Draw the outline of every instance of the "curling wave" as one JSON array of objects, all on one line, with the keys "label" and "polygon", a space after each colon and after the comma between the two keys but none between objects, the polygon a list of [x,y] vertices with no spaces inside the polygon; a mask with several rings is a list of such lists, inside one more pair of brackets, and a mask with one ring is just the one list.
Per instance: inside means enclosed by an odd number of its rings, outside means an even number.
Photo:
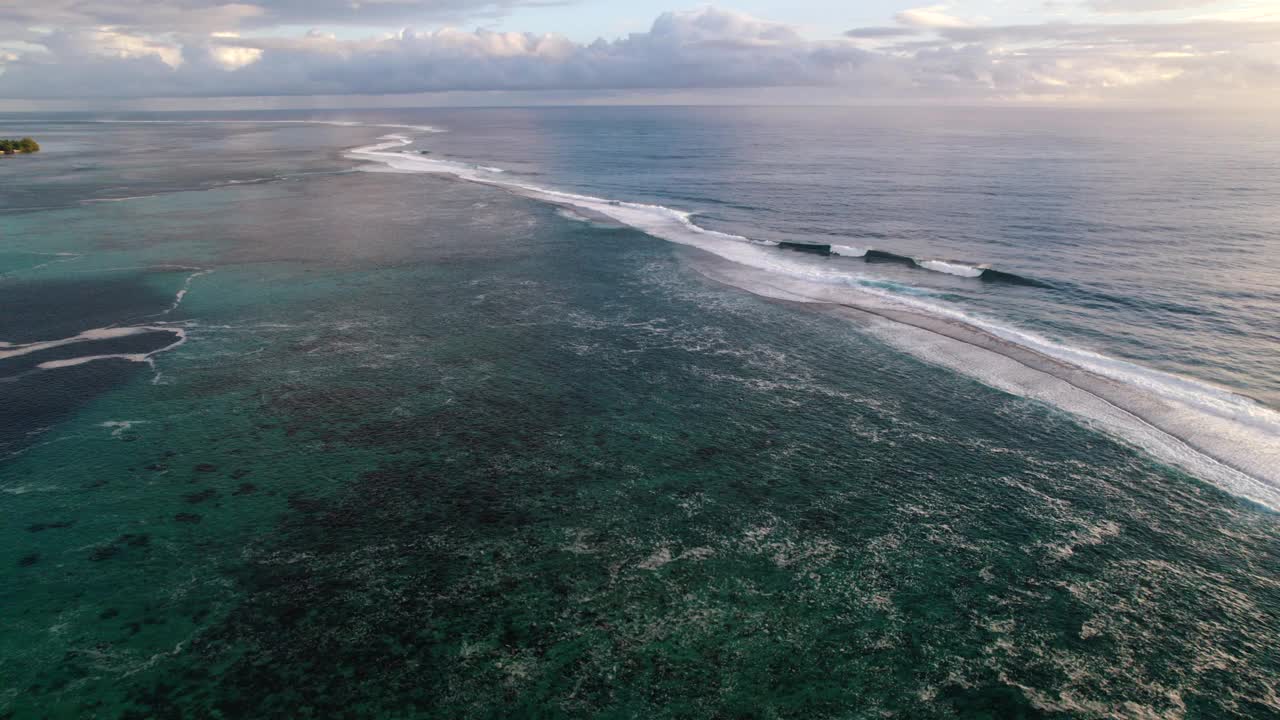
[{"label": "curling wave", "polygon": [[[715,278],[758,294],[800,302],[819,303],[869,315],[898,329],[884,334],[886,340],[927,361],[946,366],[998,388],[1055,405],[1167,462],[1253,501],[1280,511],[1280,413],[1251,399],[1202,382],[1148,368],[1055,341],[950,307],[917,290],[858,273],[846,263],[814,261],[812,253],[862,259],[866,263],[893,263],[987,281],[1036,286],[1043,283],[979,265],[943,260],[919,259],[880,250],[839,245],[762,242],[697,226],[689,213],[662,206],[618,201],[529,185],[486,168],[395,150],[413,142],[404,135],[389,135],[376,144],[347,151],[347,158],[378,163],[382,171],[440,174],[495,187],[571,210],[579,216],[616,221],[661,239],[701,249],[733,264],[714,269]],[[779,252],[777,245],[804,252]]]}]

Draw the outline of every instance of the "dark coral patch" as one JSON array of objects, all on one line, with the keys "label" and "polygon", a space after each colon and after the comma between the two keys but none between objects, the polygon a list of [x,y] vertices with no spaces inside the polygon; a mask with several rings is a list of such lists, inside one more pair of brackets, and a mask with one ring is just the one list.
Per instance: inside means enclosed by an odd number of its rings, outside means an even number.
[{"label": "dark coral patch", "polygon": [[150,543],[150,537],[145,534],[127,534],[120,537],[116,543],[122,543],[131,547],[139,548],[144,547],[148,547]]},{"label": "dark coral patch", "polygon": [[205,502],[217,496],[217,491],[212,489],[208,489],[201,491],[184,496],[185,501],[192,504],[197,504]]},{"label": "dark coral patch", "polygon": [[64,522],[42,523],[32,524],[26,528],[28,532],[35,533],[43,532],[47,530],[58,529],[65,529],[74,526],[74,521],[62,521]]},{"label": "dark coral patch", "polygon": [[89,559],[95,562],[99,562],[112,559],[121,554],[122,550],[119,546],[113,545],[108,545],[97,548],[89,554]]}]

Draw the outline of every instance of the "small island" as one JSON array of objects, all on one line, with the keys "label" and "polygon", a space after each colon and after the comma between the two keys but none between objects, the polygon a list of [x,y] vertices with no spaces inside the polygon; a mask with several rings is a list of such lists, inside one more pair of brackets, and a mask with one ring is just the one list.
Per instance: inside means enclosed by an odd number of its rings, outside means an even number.
[{"label": "small island", "polygon": [[40,145],[32,137],[25,137],[19,140],[5,139],[0,139],[0,155],[5,155],[28,154],[35,153],[40,151]]}]

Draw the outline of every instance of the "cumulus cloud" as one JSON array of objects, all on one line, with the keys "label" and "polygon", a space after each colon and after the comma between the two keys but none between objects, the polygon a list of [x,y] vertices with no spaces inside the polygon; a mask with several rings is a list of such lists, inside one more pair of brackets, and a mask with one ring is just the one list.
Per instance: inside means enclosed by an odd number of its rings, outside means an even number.
[{"label": "cumulus cloud", "polygon": [[[1194,21],[1162,24],[1066,23],[991,25],[953,15],[942,5],[900,12],[896,26],[856,28],[836,37],[812,40],[791,26],[714,8],[662,14],[648,30],[614,40],[579,43],[560,35],[454,29],[406,30],[353,40],[318,31],[286,35],[178,26],[162,31],[126,24],[45,30],[0,51],[0,98],[187,97],[388,94],[458,91],[626,92],[639,90],[696,91],[717,88],[809,88],[813,98],[970,102],[1036,102],[1251,103],[1280,97],[1280,23],[1256,21]],[[338,2],[277,2],[253,6],[259,11],[198,0],[184,0],[192,10],[221,11],[231,25],[257,22],[263,14],[338,13]],[[401,12],[408,3],[402,0],[373,1],[377,13]],[[468,0],[450,0],[432,7],[444,11]],[[68,8],[94,7],[90,2],[66,4]],[[116,0],[113,8],[134,1]]]},{"label": "cumulus cloud", "polygon": [[842,41],[816,43],[804,40],[792,27],[708,7],[700,11],[662,14],[648,31],[610,42],[574,43],[560,35],[444,29],[429,31],[404,30],[394,34],[353,41],[315,32],[298,37],[241,37],[226,34],[171,36],[166,43],[123,32],[55,33],[45,38],[44,53],[29,53],[8,64],[0,82],[0,94],[19,97],[366,94],[459,90],[530,90],[737,87],[835,84],[868,60],[871,54]]},{"label": "cumulus cloud", "polygon": [[43,51],[62,63],[72,64],[105,63],[143,59],[154,60],[172,69],[179,67],[183,61],[181,48],[143,36],[114,31],[108,28],[86,30],[53,32],[44,37],[41,43]]}]

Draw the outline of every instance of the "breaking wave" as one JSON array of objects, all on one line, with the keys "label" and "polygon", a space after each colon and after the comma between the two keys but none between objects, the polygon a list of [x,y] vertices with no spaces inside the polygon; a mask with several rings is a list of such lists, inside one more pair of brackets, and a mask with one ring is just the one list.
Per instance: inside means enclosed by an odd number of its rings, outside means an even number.
[{"label": "breaking wave", "polygon": [[866,256],[868,249],[851,246],[839,245],[830,245],[830,254],[843,257],[861,258]]},{"label": "breaking wave", "polygon": [[892,287],[879,277],[860,274],[851,264],[812,258],[822,254],[862,260],[867,264],[889,263],[992,282],[1050,288],[1047,283],[973,264],[949,260],[922,259],[881,250],[838,245],[763,242],[698,226],[690,213],[663,206],[617,201],[526,184],[486,168],[397,150],[413,141],[404,135],[388,135],[374,145],[347,150],[348,158],[379,163],[384,171],[440,174],[495,187],[560,207],[582,217],[615,221],[668,241],[701,249],[732,264],[716,271],[715,278],[755,293],[794,301],[825,304],[867,314],[911,331],[889,333],[886,337],[901,348],[929,362],[944,365],[1006,391],[1051,403],[1167,462],[1253,501],[1280,511],[1280,414],[1256,401],[1205,383],[1152,369],[1065,344],[947,306],[910,287]]},{"label": "breaking wave", "polygon": [[793,242],[781,242],[780,246],[788,249],[811,253],[859,259],[869,263],[882,263],[897,264],[909,268],[930,271],[959,277],[980,279],[984,281],[1045,288],[1054,287],[1049,283],[1007,272],[996,270],[986,264],[976,264],[955,260],[920,258],[869,247],[859,247],[843,245]]},{"label": "breaking wave", "polygon": [[916,259],[915,264],[924,269],[942,273],[971,278],[981,277],[989,267],[982,265],[972,265],[955,261],[937,260],[924,260]]}]

